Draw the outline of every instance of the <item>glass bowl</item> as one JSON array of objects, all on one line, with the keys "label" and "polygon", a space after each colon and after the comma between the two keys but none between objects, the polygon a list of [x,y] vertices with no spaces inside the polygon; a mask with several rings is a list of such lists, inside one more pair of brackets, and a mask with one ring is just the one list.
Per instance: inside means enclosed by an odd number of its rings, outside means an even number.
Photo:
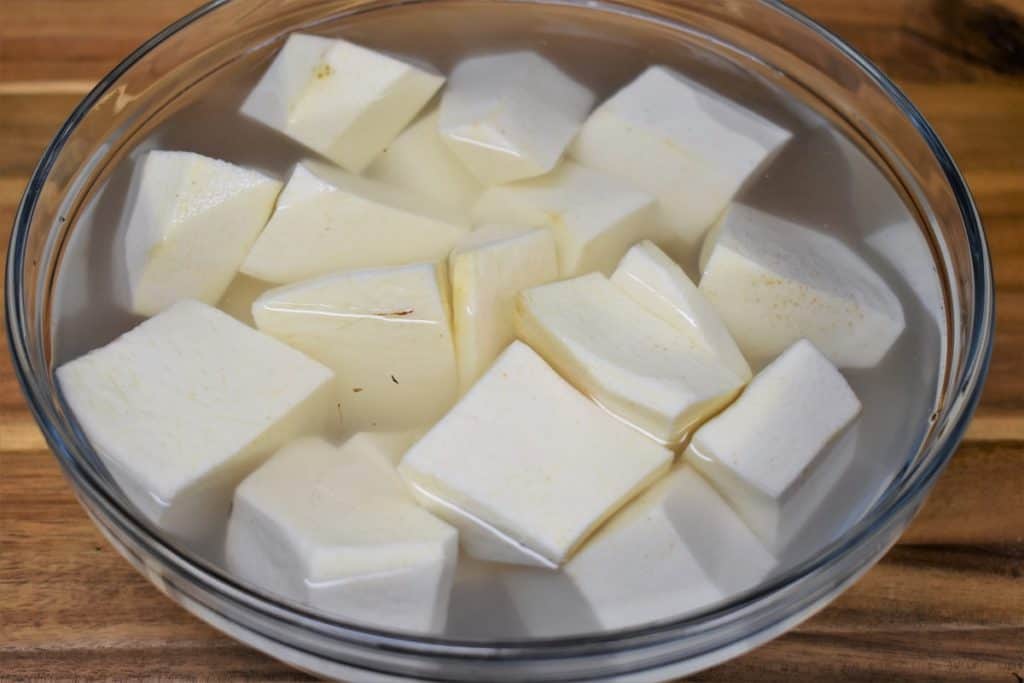
[{"label": "glass bowl", "polygon": [[[798,624],[833,599],[877,561],[905,529],[958,444],[980,394],[990,355],[994,304],[989,256],[982,228],[966,184],[935,132],[896,86],[853,49],[799,13],[775,1],[625,0],[614,2],[563,0],[223,0],[208,4],[154,36],[119,65],[80,103],[49,145],[31,179],[16,216],[6,270],[6,321],[15,368],[32,410],[83,507],[115,547],[164,593],[223,632],[291,665],[324,676],[362,680],[551,681],[620,679],[660,680],[691,673],[747,651]],[[64,407],[54,382],[57,276],[76,228],[92,197],[141,136],[224,77],[247,57],[270,54],[291,30],[343,26],[371,15],[404,16],[407,25],[423,12],[446,10],[449,29],[474,35],[477,13],[499,9],[531,32],[571,47],[575,36],[598,25],[612,37],[621,32],[650,37],[651,62],[667,44],[689,45],[721,57],[798,98],[854,141],[899,193],[931,248],[944,299],[944,346],[935,368],[936,400],[926,424],[914,425],[917,447],[899,455],[900,465],[868,509],[825,547],[753,590],[683,619],[569,638],[487,642],[403,635],[346,624],[259,593],[160,535],[122,497]],[[89,267],[101,272],[108,244],[89,252]]]}]

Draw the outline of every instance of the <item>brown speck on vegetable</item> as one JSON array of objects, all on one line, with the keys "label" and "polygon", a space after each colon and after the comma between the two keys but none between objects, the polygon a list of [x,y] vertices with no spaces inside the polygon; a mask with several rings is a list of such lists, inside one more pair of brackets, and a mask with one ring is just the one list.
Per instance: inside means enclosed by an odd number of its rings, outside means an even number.
[{"label": "brown speck on vegetable", "polygon": [[363,388],[361,387],[353,387],[352,389],[353,393],[358,393],[363,391]]},{"label": "brown speck on vegetable", "polygon": [[328,78],[332,75],[334,71],[332,66],[328,64],[319,64],[314,71],[315,78],[320,79],[324,79]]},{"label": "brown speck on vegetable", "polygon": [[378,312],[373,315],[384,317],[404,317],[413,314],[415,310],[410,308],[396,311],[384,312]]},{"label": "brown speck on vegetable", "polygon": [[396,377],[392,374],[393,375],[390,375],[392,382],[397,385],[399,382]]}]

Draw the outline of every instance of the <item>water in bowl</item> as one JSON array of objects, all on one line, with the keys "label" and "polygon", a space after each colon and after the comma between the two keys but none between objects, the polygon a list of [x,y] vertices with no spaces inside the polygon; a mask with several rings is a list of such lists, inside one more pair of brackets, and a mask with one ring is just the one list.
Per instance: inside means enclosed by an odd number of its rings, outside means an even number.
[{"label": "water in bowl", "polygon": [[[501,50],[532,49],[542,53],[605,99],[651,64],[665,64],[700,81],[794,132],[794,140],[738,197],[742,201],[839,237],[870,263],[900,297],[906,316],[906,331],[878,367],[844,373],[864,406],[856,429],[836,444],[814,482],[819,495],[804,524],[779,556],[780,570],[806,558],[856,520],[915,452],[930,422],[943,355],[946,316],[932,254],[913,214],[884,175],[845,135],[771,72],[740,59],[698,33],[685,37],[675,30],[613,13],[584,12],[569,6],[491,3],[479,1],[411,8],[401,6],[302,28],[426,62],[445,72],[463,56]],[[282,178],[309,152],[282,136],[238,115],[239,105],[272,56],[277,44],[249,53],[188,90],[124,155],[81,213],[62,261],[53,310],[54,362],[56,366],[107,342],[140,321],[127,311],[118,230],[133,163],[147,149],[188,150],[265,170]],[[598,627],[593,614],[560,572],[512,569],[462,558],[449,612],[448,635],[467,638],[509,638],[590,632]],[[548,612],[542,634],[536,631],[537,619],[523,620],[517,598],[505,589],[509,572],[517,573],[517,584],[536,594]],[[216,549],[207,558],[219,561]]]}]

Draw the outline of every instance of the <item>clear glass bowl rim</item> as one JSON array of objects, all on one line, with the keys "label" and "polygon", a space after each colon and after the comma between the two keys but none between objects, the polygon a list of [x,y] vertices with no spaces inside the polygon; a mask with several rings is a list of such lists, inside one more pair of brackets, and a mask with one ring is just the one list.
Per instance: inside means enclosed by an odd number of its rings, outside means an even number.
[{"label": "clear glass bowl rim", "polygon": [[[30,179],[15,215],[6,268],[5,321],[15,372],[34,417],[79,496],[88,495],[90,504],[98,504],[125,530],[141,541],[162,563],[212,593],[236,601],[242,607],[355,644],[414,655],[493,659],[498,649],[503,659],[585,656],[596,646],[618,650],[684,629],[693,634],[730,626],[721,620],[747,607],[758,607],[795,583],[817,577],[819,591],[827,583],[840,584],[866,570],[885,549],[860,557],[857,568],[840,579],[827,576],[828,569],[883,535],[902,514],[908,519],[957,448],[977,404],[991,356],[994,313],[994,293],[989,251],[981,222],[966,182],[935,131],[901,90],[869,60],[831,32],[779,0],[754,0],[815,32],[869,77],[898,107],[924,139],[941,168],[958,204],[970,251],[974,300],[960,380],[948,388],[948,395],[957,397],[939,419],[944,432],[917,466],[890,487],[864,517],[821,552],[757,588],[688,617],[644,626],[570,637],[485,642],[405,635],[349,624],[283,603],[237,583],[221,570],[183,555],[131,515],[75,462],[76,457],[53,426],[50,404],[55,398],[31,368],[23,273],[30,226],[44,185],[70,134],[124,73],[166,39],[233,0],[213,0],[171,24],[141,45],[104,77],[74,109],[46,149]],[[526,0],[562,4],[584,4],[616,9],[615,3],[572,0]],[[777,613],[776,623],[782,623],[799,612]],[[409,4],[426,0],[396,0],[393,4]],[[642,14],[634,6],[617,9]]]}]

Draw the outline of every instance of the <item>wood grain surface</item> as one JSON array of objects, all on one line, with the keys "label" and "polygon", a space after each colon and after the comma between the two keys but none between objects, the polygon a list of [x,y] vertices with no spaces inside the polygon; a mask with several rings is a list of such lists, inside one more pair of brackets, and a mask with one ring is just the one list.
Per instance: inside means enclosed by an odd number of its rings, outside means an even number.
[{"label": "wood grain surface", "polygon": [[[966,440],[939,481],[927,505],[896,548],[847,593],[801,627],[747,655],[694,677],[701,681],[981,681],[1020,683],[1024,678],[1024,4],[1018,0],[803,0],[794,4],[862,50],[896,80],[933,123],[965,173],[978,201],[993,253],[998,296],[995,352],[983,400]],[[5,353],[0,360],[0,680],[118,679],[295,680],[303,678],[285,666],[236,643],[196,620],[152,588],[101,538],[75,500],[26,409]],[[28,175],[52,134],[91,84],[141,41],[197,4],[191,0],[0,0],[0,237],[5,247],[13,214]]]}]

